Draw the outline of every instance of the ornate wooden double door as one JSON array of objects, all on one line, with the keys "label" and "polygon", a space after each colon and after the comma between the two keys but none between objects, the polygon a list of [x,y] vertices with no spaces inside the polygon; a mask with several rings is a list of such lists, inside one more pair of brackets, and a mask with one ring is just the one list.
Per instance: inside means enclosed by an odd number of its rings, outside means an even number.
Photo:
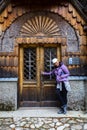
[{"label": "ornate wooden double door", "polygon": [[33,45],[25,46],[21,46],[20,49],[20,74],[19,78],[20,86],[20,95],[21,97],[20,102],[20,106],[31,107],[45,107],[57,106],[57,100],[55,90],[55,79],[54,75],[47,76],[43,76],[41,73],[42,71],[46,71],[48,72],[52,70],[54,66],[53,67],[52,60],[54,57],[58,57],[60,60],[60,46],[59,48],[58,44],[51,44],[45,45],[45,43],[42,47],[42,45],[38,45],[34,46]]}]

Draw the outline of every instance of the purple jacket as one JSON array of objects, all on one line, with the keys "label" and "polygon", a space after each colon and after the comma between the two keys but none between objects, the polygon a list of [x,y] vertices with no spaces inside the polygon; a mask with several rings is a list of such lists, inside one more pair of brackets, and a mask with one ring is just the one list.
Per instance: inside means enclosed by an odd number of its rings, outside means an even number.
[{"label": "purple jacket", "polygon": [[56,77],[56,82],[58,83],[62,81],[68,81],[68,78],[70,74],[68,69],[62,62],[61,65],[56,68],[52,71],[48,72],[44,72],[43,75],[49,75],[54,74]]}]

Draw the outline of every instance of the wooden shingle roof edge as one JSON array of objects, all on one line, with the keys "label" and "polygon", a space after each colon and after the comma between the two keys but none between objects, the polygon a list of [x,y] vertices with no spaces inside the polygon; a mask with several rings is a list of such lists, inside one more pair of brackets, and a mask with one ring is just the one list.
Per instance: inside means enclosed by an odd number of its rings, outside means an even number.
[{"label": "wooden shingle roof edge", "polygon": [[76,9],[79,13],[80,15],[81,13],[81,15],[86,22],[87,22],[87,16],[86,11],[86,7],[85,7],[77,0],[70,0],[71,3]]},{"label": "wooden shingle roof edge", "polygon": [[[84,6],[81,1],[80,3],[80,0],[66,0],[69,2],[74,6],[81,16],[86,22],[87,23],[87,9],[86,6],[87,8],[87,4],[84,8]],[[6,7],[11,1],[12,0],[0,0],[0,15]],[[84,25],[84,30],[87,31],[87,25],[86,23],[86,25]],[[59,1],[62,2],[62,0]],[[87,0],[84,1],[86,2]]]},{"label": "wooden shingle roof edge", "polygon": [[[86,22],[87,23],[87,11],[87,7],[86,9],[87,5],[84,7],[79,0],[70,0],[71,4],[74,6],[81,16]],[[84,25],[84,31],[86,31],[87,33],[87,25],[86,23],[86,25]],[[84,1],[87,2],[87,0]]]},{"label": "wooden shingle roof edge", "polygon": [[[77,11],[81,14],[85,21],[87,21],[87,13],[86,15],[87,11],[86,5],[85,8],[79,0],[66,0],[68,1],[75,7]],[[0,13],[2,13],[5,8],[11,1],[12,0],[0,0]],[[61,1],[60,0],[60,2],[61,2]],[[86,1],[87,1],[87,0],[86,0]]]}]

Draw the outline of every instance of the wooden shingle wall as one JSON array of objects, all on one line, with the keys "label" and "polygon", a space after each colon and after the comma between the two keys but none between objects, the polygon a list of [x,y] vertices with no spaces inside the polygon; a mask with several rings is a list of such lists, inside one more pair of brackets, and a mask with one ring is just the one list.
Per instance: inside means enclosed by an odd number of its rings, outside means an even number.
[{"label": "wooden shingle wall", "polygon": [[[74,7],[70,4],[64,4],[66,5],[61,5],[61,6],[48,9],[45,10],[50,10],[51,12],[58,13],[60,15],[77,30],[78,30],[80,35],[83,36],[81,35],[86,35],[84,31],[83,30],[83,26],[85,23],[85,22],[78,13],[75,8],[72,8]],[[11,25],[14,20],[20,16],[21,16],[27,12],[28,12],[30,11],[28,7],[26,6],[27,7],[12,5],[14,4],[9,4],[7,8],[4,10],[0,16],[0,32],[1,34],[3,30],[4,31]]]},{"label": "wooden shingle wall", "polygon": [[11,77],[14,78],[12,77],[17,77],[18,73],[18,46],[15,46],[14,51],[15,52],[9,52],[11,53],[5,52],[1,52],[0,55],[0,78],[9,77],[7,78]]},{"label": "wooden shingle wall", "polygon": [[[72,52],[67,51],[67,46],[66,44],[62,44],[62,60],[67,64],[71,71],[73,75],[76,75],[76,70],[77,72],[79,67],[80,68],[79,75],[85,75],[86,71],[84,71],[85,67],[87,64],[87,38],[86,34],[83,29],[83,25],[85,25],[85,22],[81,17],[76,10],[71,4],[67,3],[64,3],[59,6],[54,7],[45,9],[45,11],[49,11],[57,14],[61,16],[74,28],[76,32],[79,36],[80,37],[79,46],[79,51],[77,52]],[[4,10],[0,16],[0,68],[1,74],[0,72],[0,77],[17,77],[18,71],[18,45],[14,43],[15,44],[13,52],[9,52],[9,48],[8,47],[8,52],[2,52],[2,41],[4,34],[6,31],[18,17],[22,16],[22,15],[27,13],[30,12],[29,6],[22,6],[24,5],[19,6],[15,4],[9,4],[5,10]],[[68,65],[68,63],[67,62],[69,57],[79,57],[80,59],[80,66],[78,65]],[[34,11],[34,9],[31,10]],[[14,38],[15,40],[15,37]]]}]

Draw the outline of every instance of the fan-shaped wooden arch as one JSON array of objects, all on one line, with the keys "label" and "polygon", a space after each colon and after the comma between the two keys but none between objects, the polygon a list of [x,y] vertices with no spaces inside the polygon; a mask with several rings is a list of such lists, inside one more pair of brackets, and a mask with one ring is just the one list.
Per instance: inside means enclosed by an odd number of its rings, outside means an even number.
[{"label": "fan-shaped wooden arch", "polygon": [[60,32],[58,31],[60,31],[58,26],[54,20],[48,17],[44,16],[35,16],[35,17],[29,20],[27,20],[27,21],[22,27],[20,31],[20,35],[23,36],[27,37],[32,36],[55,36],[60,35]]}]

